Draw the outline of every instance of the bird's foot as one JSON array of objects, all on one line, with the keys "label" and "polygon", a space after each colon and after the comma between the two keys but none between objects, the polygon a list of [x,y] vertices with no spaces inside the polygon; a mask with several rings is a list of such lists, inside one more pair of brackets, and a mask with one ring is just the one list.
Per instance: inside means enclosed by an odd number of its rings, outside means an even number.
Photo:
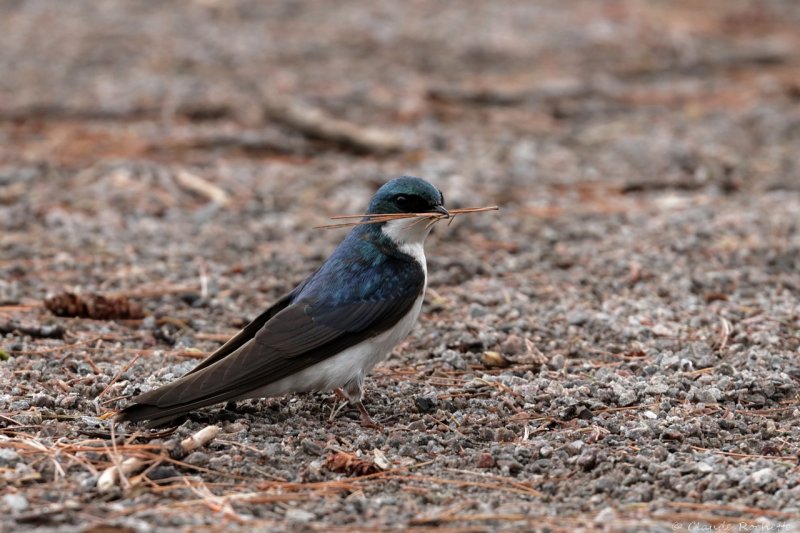
[{"label": "bird's foot", "polygon": [[337,407],[335,407],[331,414],[330,421],[332,421],[336,417],[343,407],[349,403],[355,406],[360,414],[362,426],[370,428],[380,429],[382,427],[373,420],[364,406],[361,400],[354,401],[348,397],[348,395],[340,388],[335,388],[334,392],[338,399],[343,401],[343,403]]},{"label": "bird's foot", "polygon": [[362,426],[370,428],[379,429],[382,427],[373,420],[366,409],[361,401],[359,401],[355,404],[361,416],[361,420]]}]

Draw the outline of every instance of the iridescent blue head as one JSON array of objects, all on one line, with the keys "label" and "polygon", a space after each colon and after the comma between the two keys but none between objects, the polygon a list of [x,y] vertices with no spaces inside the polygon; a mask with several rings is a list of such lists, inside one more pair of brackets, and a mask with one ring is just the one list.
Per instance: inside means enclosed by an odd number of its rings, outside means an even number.
[{"label": "iridescent blue head", "polygon": [[368,210],[368,214],[385,213],[435,213],[450,216],[444,206],[444,198],[441,192],[428,182],[420,178],[407,176],[401,176],[386,183],[376,192],[371,201]]}]

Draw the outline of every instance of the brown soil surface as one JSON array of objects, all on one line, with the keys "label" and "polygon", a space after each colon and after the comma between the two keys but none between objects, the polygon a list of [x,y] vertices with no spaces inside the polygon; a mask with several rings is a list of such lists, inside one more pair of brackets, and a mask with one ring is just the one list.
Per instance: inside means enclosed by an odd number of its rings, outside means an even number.
[{"label": "brown soil surface", "polygon": [[[800,524],[800,357],[800,6],[792,0],[735,1],[339,2],[11,0],[0,7],[0,530],[116,531],[221,530],[380,531],[390,529],[459,531],[596,529],[670,531],[717,527],[789,531]],[[154,432],[126,424],[111,430],[108,416],[135,394],[178,377],[320,264],[347,231],[312,229],[335,214],[360,212],[379,184],[399,174],[420,175],[444,191],[449,207],[499,204],[502,211],[465,216],[438,226],[428,242],[429,293],[413,335],[368,377],[365,403],[382,429],[361,428],[356,410],[345,408],[333,420],[334,395],[323,393],[241,402],[198,411],[175,428]],[[215,439],[189,453],[178,442],[210,425],[221,428]],[[110,466],[142,461],[121,479],[102,477]]]}]

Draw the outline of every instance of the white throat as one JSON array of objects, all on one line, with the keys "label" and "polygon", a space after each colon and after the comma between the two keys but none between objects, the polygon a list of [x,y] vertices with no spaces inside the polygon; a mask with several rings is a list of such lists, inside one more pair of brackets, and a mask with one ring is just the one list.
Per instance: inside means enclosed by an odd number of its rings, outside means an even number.
[{"label": "white throat", "polygon": [[382,228],[383,234],[393,241],[402,252],[414,257],[421,265],[427,274],[426,261],[424,250],[424,242],[432,227],[430,219],[411,218],[413,219],[401,219],[391,220],[385,223]]}]

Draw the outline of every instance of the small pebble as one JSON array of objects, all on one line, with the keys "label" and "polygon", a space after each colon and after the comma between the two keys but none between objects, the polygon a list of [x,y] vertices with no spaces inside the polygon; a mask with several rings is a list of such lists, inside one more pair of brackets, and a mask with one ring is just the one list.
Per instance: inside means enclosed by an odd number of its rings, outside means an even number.
[{"label": "small pebble", "polygon": [[418,396],[414,399],[417,409],[421,412],[426,413],[434,410],[438,402],[437,398],[430,396]]},{"label": "small pebble", "polygon": [[55,401],[53,397],[49,395],[45,394],[35,394],[32,399],[32,403],[34,406],[41,407],[49,408],[54,407]]},{"label": "small pebble", "polygon": [[493,468],[496,464],[495,460],[491,454],[487,453],[482,453],[478,458],[475,465],[479,468]]},{"label": "small pebble", "polygon": [[476,303],[472,303],[469,307],[470,318],[479,318],[485,316],[489,313],[488,309],[484,306],[480,304]]},{"label": "small pebble", "polygon": [[286,511],[285,515],[286,519],[294,522],[303,523],[308,523],[316,518],[315,514],[305,510],[298,508],[291,508]]},{"label": "small pebble", "polygon": [[26,400],[16,400],[11,403],[11,410],[18,411],[22,411],[30,409],[30,403]]},{"label": "small pebble", "polygon": [[553,370],[560,370],[564,368],[565,362],[564,356],[560,353],[555,353],[547,362],[547,367]]},{"label": "small pebble", "polygon": [[0,467],[13,467],[19,462],[21,458],[17,452],[11,449],[7,448],[0,448]]},{"label": "small pebble", "polygon": [[418,420],[411,422],[407,427],[409,431],[413,431],[418,432],[423,431],[427,428],[426,423],[422,420]]},{"label": "small pebble", "polygon": [[509,366],[510,362],[500,353],[495,351],[487,351],[483,353],[481,360],[484,365],[489,368],[501,368]]},{"label": "small pebble", "polygon": [[591,470],[595,465],[597,461],[597,453],[594,447],[587,447],[582,450],[577,460],[577,464],[585,470]]},{"label": "small pebble", "polygon": [[572,311],[567,316],[567,321],[570,325],[577,326],[582,326],[587,323],[590,319],[590,315],[583,311]]},{"label": "small pebble", "polygon": [[9,508],[12,512],[17,513],[21,513],[29,508],[29,503],[27,499],[24,495],[20,494],[6,494],[2,500],[4,505]]},{"label": "small pebble", "polygon": [[209,455],[207,453],[200,451],[194,451],[184,459],[184,462],[197,466],[204,466],[208,464],[210,459]]},{"label": "small pebble", "polygon": [[777,476],[775,472],[772,468],[767,467],[752,473],[748,478],[752,483],[754,485],[758,487],[763,487],[767,485],[775,480]]},{"label": "small pebble", "polygon": [[576,440],[569,443],[565,448],[567,452],[571,455],[575,455],[579,453],[584,446],[584,442],[580,440]]},{"label": "small pebble", "polygon": [[697,463],[696,468],[697,472],[702,473],[709,473],[714,471],[714,467],[704,462],[701,462]]},{"label": "small pebble", "polygon": [[525,348],[524,342],[520,336],[514,334],[510,334],[501,345],[501,351],[504,355],[511,356],[517,355],[523,352]]},{"label": "small pebble", "polygon": [[600,511],[599,511],[595,517],[595,522],[599,523],[604,525],[616,520],[618,515],[616,511],[611,507],[605,507]]}]

